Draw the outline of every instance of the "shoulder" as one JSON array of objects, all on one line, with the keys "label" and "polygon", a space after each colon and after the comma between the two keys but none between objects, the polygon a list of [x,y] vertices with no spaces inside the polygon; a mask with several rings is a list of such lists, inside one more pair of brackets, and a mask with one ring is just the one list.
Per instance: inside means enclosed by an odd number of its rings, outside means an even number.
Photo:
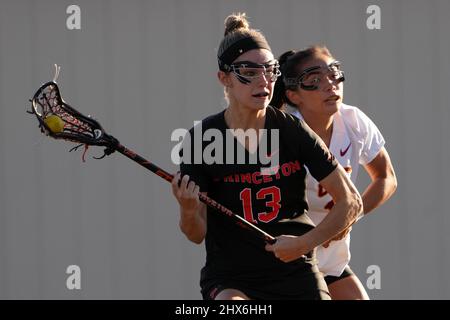
[{"label": "shoulder", "polygon": [[297,108],[294,107],[288,104],[286,104],[285,107],[285,112],[289,113],[290,115],[294,116],[299,119],[303,119],[303,117]]},{"label": "shoulder", "polygon": [[367,115],[358,108],[353,106],[343,105],[340,110],[340,114],[346,127],[349,137],[355,144],[357,152],[359,156],[359,163],[364,165],[370,162],[379,152],[384,145],[385,141],[383,136],[377,127]]},{"label": "shoulder", "polygon": [[340,108],[339,109],[340,113],[345,116],[348,117],[353,117],[360,120],[365,120],[370,118],[360,109],[360,108],[342,103]]},{"label": "shoulder", "polygon": [[342,104],[339,110],[339,114],[347,128],[351,131],[351,133],[355,135],[359,138],[364,138],[368,133],[374,129],[378,130],[372,120],[361,110],[357,107],[344,104]]},{"label": "shoulder", "polygon": [[268,116],[274,120],[282,122],[290,122],[295,121],[295,117],[288,113],[280,110],[269,105],[268,107],[267,105],[267,110],[266,112],[267,116]]},{"label": "shoulder", "polygon": [[217,113],[209,116],[205,118],[201,121],[196,122],[192,128],[188,131],[191,133],[197,132],[198,129],[200,132],[204,132],[206,130],[214,128],[217,129],[223,129],[225,128],[224,115],[224,110],[222,111]]},{"label": "shoulder", "polygon": [[223,110],[215,114],[209,116],[202,120],[203,125],[208,126],[216,124],[223,121],[224,119],[224,114],[225,110]]},{"label": "shoulder", "polygon": [[294,131],[304,131],[310,129],[307,125],[303,120],[288,112],[282,111],[268,105],[267,110],[267,115],[272,126],[275,126],[281,130],[291,134]]}]

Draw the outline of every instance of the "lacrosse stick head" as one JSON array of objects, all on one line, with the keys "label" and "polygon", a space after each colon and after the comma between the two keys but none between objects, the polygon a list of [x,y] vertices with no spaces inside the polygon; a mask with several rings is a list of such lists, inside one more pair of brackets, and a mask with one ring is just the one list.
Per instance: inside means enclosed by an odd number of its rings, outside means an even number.
[{"label": "lacrosse stick head", "polygon": [[[31,113],[35,115],[39,122],[41,132],[53,138],[67,140],[86,145],[90,145],[105,146],[109,148],[114,148],[118,141],[113,137],[107,134],[102,127],[99,122],[88,116],[82,114],[69,105],[62,99],[60,91],[55,81],[51,81],[42,85],[36,92],[31,100]],[[58,130],[56,130],[45,120],[55,116],[59,118]]]}]

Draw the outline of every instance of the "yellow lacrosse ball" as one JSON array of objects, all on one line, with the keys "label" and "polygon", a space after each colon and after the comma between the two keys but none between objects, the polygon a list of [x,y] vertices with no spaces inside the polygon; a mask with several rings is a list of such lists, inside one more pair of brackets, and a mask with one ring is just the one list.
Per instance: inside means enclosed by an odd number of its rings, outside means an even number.
[{"label": "yellow lacrosse ball", "polygon": [[55,115],[48,115],[44,120],[45,123],[52,133],[59,133],[63,131],[64,127],[64,121],[59,117]]}]

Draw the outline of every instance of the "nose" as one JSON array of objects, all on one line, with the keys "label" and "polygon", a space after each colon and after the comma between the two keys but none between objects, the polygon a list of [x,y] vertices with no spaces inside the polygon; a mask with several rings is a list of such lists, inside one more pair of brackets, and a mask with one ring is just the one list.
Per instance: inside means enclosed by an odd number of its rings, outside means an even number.
[{"label": "nose", "polygon": [[333,75],[329,74],[327,74],[323,82],[324,84],[323,89],[325,89],[325,91],[329,91],[331,89],[335,89],[338,87],[339,83],[334,77],[333,79]]},{"label": "nose", "polygon": [[261,72],[259,76],[258,78],[257,76],[257,82],[259,86],[264,86],[264,87],[271,82],[270,80],[270,76],[265,73],[266,72]]}]

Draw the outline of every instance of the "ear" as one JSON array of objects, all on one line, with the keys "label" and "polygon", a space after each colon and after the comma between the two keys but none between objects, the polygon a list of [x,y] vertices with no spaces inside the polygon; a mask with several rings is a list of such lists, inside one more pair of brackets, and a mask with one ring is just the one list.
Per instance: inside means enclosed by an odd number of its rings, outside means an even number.
[{"label": "ear", "polygon": [[288,90],[286,90],[286,97],[293,103],[298,106],[301,102],[301,97],[298,91]]},{"label": "ear", "polygon": [[217,76],[222,85],[229,88],[230,87],[232,87],[232,82],[230,78],[229,74],[226,73],[222,71],[218,71]]}]

